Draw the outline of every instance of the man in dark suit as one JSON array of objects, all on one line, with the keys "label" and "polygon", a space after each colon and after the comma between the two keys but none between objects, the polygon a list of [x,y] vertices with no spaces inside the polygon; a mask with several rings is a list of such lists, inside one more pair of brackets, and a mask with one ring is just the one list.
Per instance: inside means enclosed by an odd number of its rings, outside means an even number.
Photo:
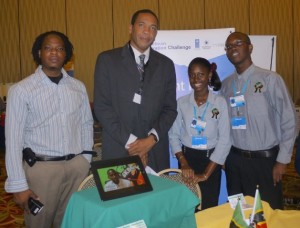
[{"label": "man in dark suit", "polygon": [[[118,48],[101,53],[98,57],[95,69],[94,98],[94,111],[103,128],[103,159],[108,159],[133,155],[139,155],[143,161],[144,165],[148,165],[156,171],[169,168],[169,151],[168,132],[174,121],[177,115],[176,92],[176,80],[174,64],[169,58],[153,50],[150,46],[154,41],[157,34],[158,24],[158,18],[151,10],[145,9],[134,13],[131,20],[131,24],[129,28],[130,40],[124,47]],[[142,60],[139,55],[143,55]]]}]

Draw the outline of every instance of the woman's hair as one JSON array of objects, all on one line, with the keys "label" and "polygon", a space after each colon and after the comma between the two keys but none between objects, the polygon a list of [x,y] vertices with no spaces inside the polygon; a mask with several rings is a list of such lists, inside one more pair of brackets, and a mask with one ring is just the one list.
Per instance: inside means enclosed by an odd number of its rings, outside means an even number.
[{"label": "woman's hair", "polygon": [[190,63],[188,67],[188,72],[189,76],[191,72],[191,67],[194,65],[199,65],[204,67],[210,71],[212,72],[212,76],[209,82],[209,86],[214,90],[212,91],[219,91],[221,88],[222,84],[220,80],[219,76],[216,70],[217,68],[217,67],[216,63],[210,63],[207,59],[199,57],[195,58],[190,62]]},{"label": "woman's hair", "polygon": [[36,39],[32,47],[32,53],[34,61],[39,65],[41,64],[41,60],[39,56],[39,51],[42,47],[42,45],[45,39],[48,35],[55,35],[60,37],[63,41],[66,54],[65,60],[64,63],[65,64],[70,60],[73,54],[73,46],[71,42],[69,40],[67,36],[60,32],[56,31],[49,31],[39,35]]}]

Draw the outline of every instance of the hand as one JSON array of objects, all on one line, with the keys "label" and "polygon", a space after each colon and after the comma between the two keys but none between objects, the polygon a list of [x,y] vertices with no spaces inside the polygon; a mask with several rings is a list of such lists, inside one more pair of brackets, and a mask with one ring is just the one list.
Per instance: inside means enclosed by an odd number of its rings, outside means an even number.
[{"label": "hand", "polygon": [[194,171],[188,164],[187,162],[183,162],[182,160],[184,159],[181,159],[181,163],[180,166],[181,164],[181,169],[184,182],[186,182],[188,184],[192,182],[194,182],[194,175],[195,177]]},{"label": "hand", "polygon": [[154,139],[153,135],[149,135],[148,137],[142,139],[138,139],[134,142],[128,145],[128,151],[129,155],[139,155],[141,158],[148,154],[148,153],[156,143],[155,139]]},{"label": "hand", "polygon": [[286,170],[286,164],[281,164],[283,163],[276,162],[276,163],[273,168],[273,178],[274,186],[282,180],[282,175],[285,174]]},{"label": "hand", "polygon": [[195,180],[194,180],[196,183],[201,182],[203,182],[207,180],[207,176],[204,174],[199,174],[195,175]]},{"label": "hand", "polygon": [[35,199],[39,200],[38,196],[31,190],[29,189],[21,192],[13,193],[14,197],[14,200],[17,205],[24,210],[25,210],[26,213],[30,213],[28,206],[28,200],[31,196],[34,200]]},{"label": "hand", "polygon": [[189,165],[185,157],[182,152],[183,151],[178,151],[175,156],[180,164],[180,166],[182,173],[183,180],[186,184],[190,184],[191,182],[195,182],[193,181],[194,177],[194,171]]},{"label": "hand", "polygon": [[141,160],[145,168],[148,164],[148,154],[144,155],[146,156],[141,156]]}]

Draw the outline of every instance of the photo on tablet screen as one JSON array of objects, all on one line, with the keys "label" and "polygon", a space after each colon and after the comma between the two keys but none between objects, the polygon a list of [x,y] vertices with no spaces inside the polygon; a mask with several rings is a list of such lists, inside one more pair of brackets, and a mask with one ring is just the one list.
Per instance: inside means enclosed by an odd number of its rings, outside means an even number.
[{"label": "photo on tablet screen", "polygon": [[129,157],[120,158],[118,159],[104,160],[92,162],[91,166],[94,177],[101,200],[107,200],[145,192],[152,190],[152,187],[139,156],[131,156]]}]

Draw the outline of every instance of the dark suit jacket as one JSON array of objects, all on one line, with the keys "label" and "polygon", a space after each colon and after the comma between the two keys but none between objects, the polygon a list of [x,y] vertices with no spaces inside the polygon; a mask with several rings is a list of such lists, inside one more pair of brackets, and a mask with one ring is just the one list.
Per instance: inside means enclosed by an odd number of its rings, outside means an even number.
[{"label": "dark suit jacket", "polygon": [[133,102],[134,94],[140,89],[140,75],[135,62],[134,58],[130,52],[128,44],[123,47],[104,52],[98,56],[95,69],[94,94],[94,109],[96,116],[103,128],[103,140],[102,144],[103,154],[103,159],[107,159],[128,156],[128,153],[125,147],[131,133],[140,138],[147,137],[149,131],[153,128],[157,131],[159,137],[159,141],[152,149],[149,153],[149,166],[155,170],[158,171],[169,167],[169,151],[168,132],[174,121],[177,115],[176,92],[176,78],[174,64],[169,58],[151,49],[148,63],[145,68],[145,74],[141,104],[137,104]]}]

